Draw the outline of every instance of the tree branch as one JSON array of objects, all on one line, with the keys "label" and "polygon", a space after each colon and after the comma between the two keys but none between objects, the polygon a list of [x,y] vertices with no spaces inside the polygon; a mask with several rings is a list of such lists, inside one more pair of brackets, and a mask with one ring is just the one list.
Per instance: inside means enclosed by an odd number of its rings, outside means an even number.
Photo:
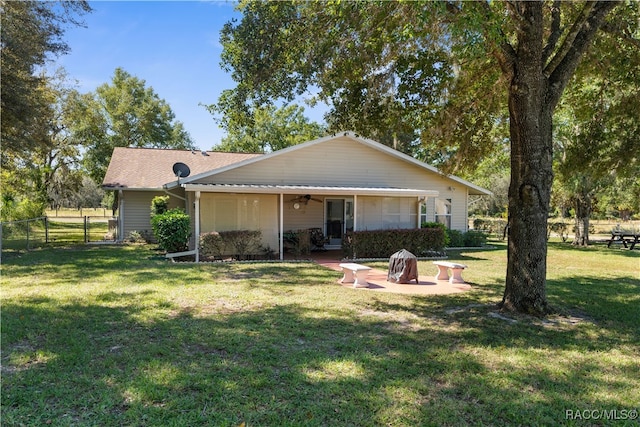
[{"label": "tree branch", "polygon": [[549,63],[545,66],[544,74],[548,77],[554,72],[558,65],[562,62],[573,47],[575,41],[579,33],[585,30],[585,24],[593,12],[596,5],[594,2],[587,2],[585,5],[580,15],[576,20],[566,36],[560,48],[553,57]]},{"label": "tree branch", "polygon": [[563,31],[561,27],[561,21],[560,0],[555,0],[552,7],[552,12],[551,32],[549,38],[545,47],[543,51],[543,60],[545,64],[554,50],[561,36]]},{"label": "tree branch", "polygon": [[552,105],[556,105],[570,78],[577,67],[580,60],[596,33],[601,27],[607,14],[621,2],[617,1],[604,1],[592,2],[586,5],[580,18],[577,19],[569,32],[562,45],[545,68],[544,73],[549,78],[549,92],[546,100]]}]

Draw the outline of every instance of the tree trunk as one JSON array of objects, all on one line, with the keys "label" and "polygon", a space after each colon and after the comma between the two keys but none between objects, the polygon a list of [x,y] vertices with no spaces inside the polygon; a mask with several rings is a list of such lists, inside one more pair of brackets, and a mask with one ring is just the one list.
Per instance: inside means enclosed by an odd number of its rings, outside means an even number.
[{"label": "tree trunk", "polygon": [[519,35],[517,58],[514,62],[509,93],[511,154],[511,178],[509,190],[509,225],[508,258],[505,291],[501,305],[502,309],[538,315],[549,313],[546,291],[547,221],[553,176],[552,167],[552,127],[553,103],[548,100],[548,81],[542,72],[542,9],[534,3],[528,3],[523,18],[530,26]]},{"label": "tree trunk", "polygon": [[576,197],[574,202],[575,214],[575,226],[574,239],[572,243],[573,245],[582,246],[588,246],[589,242],[589,221],[592,204],[590,195],[581,195],[580,197]]}]

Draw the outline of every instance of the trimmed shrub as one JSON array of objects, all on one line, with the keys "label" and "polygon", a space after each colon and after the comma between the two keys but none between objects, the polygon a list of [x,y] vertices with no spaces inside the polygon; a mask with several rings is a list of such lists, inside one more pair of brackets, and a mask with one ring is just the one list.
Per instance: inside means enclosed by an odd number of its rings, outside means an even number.
[{"label": "trimmed shrub", "polygon": [[424,256],[436,253],[441,253],[445,246],[445,233],[444,228],[438,226],[418,229],[405,229],[362,231],[348,232],[343,240],[343,250],[347,258],[388,258],[394,253],[403,248],[418,256]]},{"label": "trimmed shrub", "polygon": [[262,234],[260,230],[234,230],[232,231],[225,231],[219,233],[224,243],[227,250],[234,250],[233,256],[239,260],[246,260],[248,255],[253,255],[260,254],[262,251],[261,241],[262,243]]},{"label": "trimmed shrub", "polygon": [[463,234],[463,246],[468,247],[480,247],[485,245],[487,240],[487,234],[481,231],[475,230],[470,230]]},{"label": "trimmed shrub", "polygon": [[202,233],[200,236],[200,252],[202,256],[207,257],[216,257],[221,258],[225,253],[225,242],[220,233],[214,231],[212,232]]},{"label": "trimmed shrub", "polygon": [[422,228],[435,228],[442,229],[443,232],[445,236],[445,240],[444,245],[446,247],[450,246],[449,236],[447,227],[442,223],[438,222],[422,222],[421,227]]},{"label": "trimmed shrub", "polygon": [[234,258],[237,260],[245,260],[250,258],[250,256],[262,256],[269,255],[270,251],[262,247],[262,232],[259,230],[232,230],[234,231],[209,232],[200,234],[200,254],[205,257],[223,259],[225,256]]},{"label": "trimmed shrub", "polygon": [[452,248],[465,246],[465,233],[458,230],[449,229],[447,230],[448,242],[447,247],[452,247]]},{"label": "trimmed shrub", "polygon": [[503,237],[507,224],[507,220],[500,218],[475,218],[473,221],[473,226],[474,230],[483,231],[487,233],[495,235],[499,237]]},{"label": "trimmed shrub", "polygon": [[188,215],[180,208],[174,208],[163,213],[156,215],[151,218],[153,233],[161,249],[165,250],[170,253],[186,251],[188,247],[188,241],[191,234],[190,219]]}]

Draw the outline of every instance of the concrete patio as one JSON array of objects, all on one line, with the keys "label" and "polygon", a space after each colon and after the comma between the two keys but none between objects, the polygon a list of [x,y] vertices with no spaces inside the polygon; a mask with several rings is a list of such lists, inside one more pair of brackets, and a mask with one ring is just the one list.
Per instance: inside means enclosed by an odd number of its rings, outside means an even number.
[{"label": "concrete patio", "polygon": [[[419,277],[419,283],[399,284],[387,281],[388,270],[373,269],[369,273],[367,279],[369,286],[366,288],[358,288],[358,290],[367,291],[422,295],[441,295],[465,292],[473,288],[468,283],[460,284],[451,284],[445,280],[434,280],[439,269],[433,264],[433,271]],[[338,250],[332,250],[323,252],[313,252],[309,255],[303,257],[310,259],[314,262],[322,266],[338,271],[342,271],[338,264],[345,262],[342,258],[342,251]],[[342,284],[338,281],[342,287],[353,288],[353,284],[347,283]],[[366,262],[359,262],[356,260],[357,263],[366,265]]]}]

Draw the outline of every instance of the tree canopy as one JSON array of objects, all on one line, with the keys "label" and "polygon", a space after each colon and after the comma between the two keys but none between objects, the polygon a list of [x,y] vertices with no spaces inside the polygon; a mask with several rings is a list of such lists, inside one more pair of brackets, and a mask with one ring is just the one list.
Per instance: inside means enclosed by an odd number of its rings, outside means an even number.
[{"label": "tree canopy", "polygon": [[[279,108],[270,105],[252,110],[250,125],[244,122],[238,123],[233,120],[233,116],[223,116],[221,120],[222,125],[226,132],[226,136],[222,140],[221,144],[213,148],[217,150],[235,152],[270,152],[278,150],[323,136],[326,132],[322,126],[314,122],[310,122],[304,115],[304,107],[293,104]],[[210,110],[215,111],[215,107],[211,105]]]},{"label": "tree canopy", "polygon": [[637,48],[636,28],[631,23],[638,18],[638,5],[632,2],[623,5],[633,20],[606,19],[620,3],[607,1],[573,2],[457,2],[451,1],[429,2],[267,2],[249,1],[240,3],[243,19],[225,25],[220,39],[224,47],[222,62],[238,85],[225,96],[225,109],[248,119],[253,109],[281,100],[290,101],[312,88],[318,88],[317,98],[331,106],[328,116],[330,131],[345,127],[372,138],[373,134],[399,134],[413,129],[430,150],[437,150],[447,163],[449,171],[471,166],[503,144],[504,138],[496,137],[496,128],[509,119],[510,163],[509,208],[509,259],[502,308],[538,314],[549,312],[546,296],[546,227],[553,174],[552,120],[554,111],[585,53],[603,29],[633,48]]},{"label": "tree canopy", "polygon": [[156,94],[152,87],[147,87],[145,81],[130,74],[118,67],[114,73],[111,84],[105,83],[97,88],[95,92],[84,94],[76,93],[70,98],[68,109],[70,120],[73,124],[72,131],[76,140],[84,146],[86,150],[83,157],[83,165],[96,182],[101,182],[115,147],[143,147],[188,149],[193,148],[193,141],[181,122],[174,119],[175,115],[168,104]]}]

